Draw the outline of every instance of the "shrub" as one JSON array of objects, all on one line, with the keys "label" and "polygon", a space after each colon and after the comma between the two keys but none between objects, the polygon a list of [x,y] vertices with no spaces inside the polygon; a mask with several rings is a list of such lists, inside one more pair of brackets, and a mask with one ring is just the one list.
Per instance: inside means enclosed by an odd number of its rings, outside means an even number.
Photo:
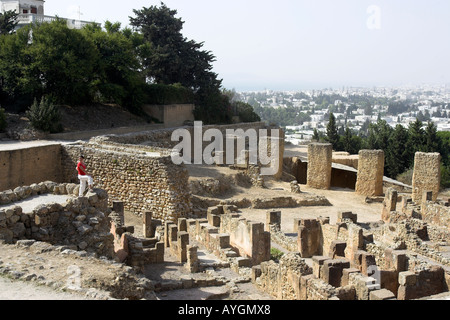
[{"label": "shrub", "polygon": [[408,185],[412,185],[413,168],[411,168],[397,176],[396,180],[403,183]]},{"label": "shrub", "polygon": [[48,98],[42,97],[41,101],[38,105],[36,98],[30,109],[26,113],[26,115],[29,119],[33,128],[46,132],[54,133],[62,131],[62,126],[60,122],[61,117],[60,112],[57,106]]},{"label": "shrub", "polygon": [[271,248],[270,252],[271,258],[271,260],[278,261],[279,261],[284,254],[283,252],[278,249],[274,248]]},{"label": "shrub", "polygon": [[6,117],[4,110],[5,111],[3,108],[0,108],[0,132],[6,131],[5,130],[7,126]]}]

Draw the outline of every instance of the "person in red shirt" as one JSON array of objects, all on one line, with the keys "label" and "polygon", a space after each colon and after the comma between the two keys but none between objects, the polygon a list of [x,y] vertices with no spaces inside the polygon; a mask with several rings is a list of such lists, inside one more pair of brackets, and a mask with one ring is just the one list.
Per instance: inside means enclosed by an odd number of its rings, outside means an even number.
[{"label": "person in red shirt", "polygon": [[81,155],[79,158],[76,169],[78,173],[78,177],[80,181],[79,196],[79,198],[83,196],[86,189],[86,185],[88,184],[89,185],[89,189],[92,190],[93,188],[93,180],[92,176],[87,173],[87,167],[84,161],[84,156]]}]

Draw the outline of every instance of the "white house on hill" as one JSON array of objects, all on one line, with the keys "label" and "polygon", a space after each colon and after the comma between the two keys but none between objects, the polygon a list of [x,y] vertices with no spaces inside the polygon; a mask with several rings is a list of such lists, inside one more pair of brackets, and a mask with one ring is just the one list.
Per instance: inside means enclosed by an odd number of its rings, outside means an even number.
[{"label": "white house on hill", "polygon": [[[44,0],[0,0],[0,13],[4,13],[7,11],[14,11],[19,14],[18,19],[18,24],[17,28],[22,27],[31,23],[42,22],[50,22],[57,19],[56,17],[50,16],[46,16],[44,12]],[[83,21],[72,19],[59,18],[66,20],[69,28],[80,29],[86,25],[94,22]]]}]

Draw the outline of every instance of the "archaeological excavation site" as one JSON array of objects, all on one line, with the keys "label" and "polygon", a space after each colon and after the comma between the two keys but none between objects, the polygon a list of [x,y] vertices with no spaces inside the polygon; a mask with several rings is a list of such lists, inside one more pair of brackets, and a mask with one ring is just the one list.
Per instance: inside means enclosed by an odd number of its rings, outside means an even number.
[{"label": "archaeological excavation site", "polygon": [[[381,150],[362,150],[356,158],[333,152],[331,144],[313,143],[303,146],[284,144],[283,130],[259,123],[207,127],[202,130],[217,129],[226,137],[230,130],[279,130],[279,138],[258,136],[258,145],[264,145],[276,138],[279,147],[269,150],[280,163],[277,172],[269,176],[260,174],[265,165],[249,161],[248,150],[235,156],[236,164],[174,164],[170,156],[176,143],[171,138],[174,129],[161,129],[117,135],[97,136],[85,141],[48,143],[0,151],[0,275],[22,283],[33,283],[88,299],[175,300],[450,300],[450,201],[440,189],[440,153],[416,153],[412,186],[383,177],[385,156]],[[80,185],[75,168],[79,155],[84,155],[88,170],[94,177],[94,187],[79,198]]]}]

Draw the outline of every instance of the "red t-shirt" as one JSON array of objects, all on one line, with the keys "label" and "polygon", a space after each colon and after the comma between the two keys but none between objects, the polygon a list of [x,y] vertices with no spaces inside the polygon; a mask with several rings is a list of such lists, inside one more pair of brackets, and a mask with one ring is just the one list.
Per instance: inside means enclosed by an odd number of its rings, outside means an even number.
[{"label": "red t-shirt", "polygon": [[85,171],[86,169],[86,165],[85,165],[80,162],[78,162],[77,166],[77,170],[79,175],[86,175]]}]

